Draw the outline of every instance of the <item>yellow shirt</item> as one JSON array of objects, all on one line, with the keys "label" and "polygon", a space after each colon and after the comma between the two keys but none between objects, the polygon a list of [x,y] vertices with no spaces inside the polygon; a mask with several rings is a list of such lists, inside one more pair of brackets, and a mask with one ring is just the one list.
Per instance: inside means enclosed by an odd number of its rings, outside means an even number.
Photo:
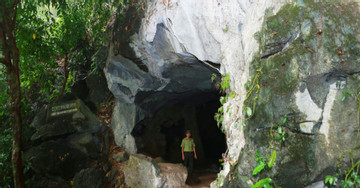
[{"label": "yellow shirt", "polygon": [[195,147],[195,143],[193,139],[192,138],[186,139],[188,138],[185,138],[182,140],[181,147],[184,148],[184,152],[193,152],[193,147]]}]

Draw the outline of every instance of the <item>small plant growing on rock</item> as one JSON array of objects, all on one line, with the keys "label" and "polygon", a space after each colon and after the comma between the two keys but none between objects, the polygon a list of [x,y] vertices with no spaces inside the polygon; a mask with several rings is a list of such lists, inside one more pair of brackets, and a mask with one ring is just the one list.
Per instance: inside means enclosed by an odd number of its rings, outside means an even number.
[{"label": "small plant growing on rock", "polygon": [[325,179],[324,183],[327,184],[335,186],[337,182],[337,180],[338,180],[336,176],[327,175]]},{"label": "small plant growing on rock", "polygon": [[267,163],[266,164],[265,159],[262,155],[261,157],[258,149],[255,153],[256,157],[253,159],[257,162],[257,166],[254,169],[252,175],[255,175],[259,173],[263,170],[264,170],[266,166],[270,169],[271,169],[275,162],[277,153],[274,149]]},{"label": "small plant growing on rock", "polygon": [[350,177],[347,179],[346,177],[345,180],[342,180],[342,183],[344,187],[345,188],[359,187],[360,185],[360,177],[357,172],[352,172]]},{"label": "small plant growing on rock", "polygon": [[280,135],[274,138],[277,140],[283,140],[281,141],[285,142],[285,137],[286,133],[284,129],[283,128],[283,127],[285,124],[287,120],[287,115],[285,115],[282,120],[282,124],[277,126],[277,133]]},{"label": "small plant growing on rock", "polygon": [[[228,74],[224,74],[226,75],[222,76],[221,81],[217,83],[216,82],[216,87],[219,89],[221,94],[225,94],[225,95],[220,97],[220,102],[222,106],[217,109],[219,110],[215,113],[214,118],[217,122],[217,126],[224,132],[224,130],[220,125],[222,124],[224,117],[224,110],[223,106],[228,100],[229,96],[232,98],[234,98],[236,94],[234,91],[230,91],[230,75]],[[217,77],[216,73],[215,75],[214,73],[211,78],[212,81],[214,82]]]},{"label": "small plant growing on rock", "polygon": [[347,95],[349,95],[353,97],[355,96],[353,94],[350,90],[344,89],[342,91],[342,96],[341,101],[344,101],[346,99]]},{"label": "small plant growing on rock", "polygon": [[251,83],[252,84],[248,83],[245,84],[245,88],[248,90],[246,96],[246,97],[243,103],[244,104],[243,111],[246,115],[246,117],[242,122],[242,126],[245,127],[248,120],[251,119],[254,114],[255,110],[256,102],[258,98],[259,93],[261,88],[259,84],[262,73],[262,68],[258,67],[257,67],[256,71],[257,73],[256,75]]},{"label": "small plant growing on rock", "polygon": [[[342,152],[338,159],[337,165],[338,169],[340,169],[340,162],[343,157],[346,153],[350,153],[351,164],[352,164],[349,170],[345,171],[345,178],[341,181],[344,188],[360,187],[360,177],[358,173],[360,166],[360,160],[358,160],[355,164],[354,161],[354,157],[353,152],[359,150],[360,150],[360,146],[359,146],[357,141],[358,141],[360,134],[360,90],[358,91],[356,95],[354,95],[351,91],[347,89],[343,89],[342,92],[342,96],[341,101],[343,101],[346,99],[347,95],[349,95],[355,99],[357,103],[358,107],[357,114],[357,123],[358,129],[354,144],[356,146],[350,149],[349,149]],[[337,182],[339,177],[343,175],[341,171],[339,170],[339,171],[336,175],[332,176],[333,175],[327,175],[325,178],[324,183],[330,185],[335,186]]]},{"label": "small plant growing on rock", "polygon": [[[257,166],[254,169],[252,175],[254,176],[256,175],[265,169],[266,169],[266,166],[269,169],[271,169],[275,163],[276,158],[277,154],[276,150],[273,150],[273,151],[267,163],[266,162],[264,157],[259,155],[261,154],[259,152],[258,149],[255,153],[256,157],[253,159],[257,162]],[[261,187],[269,188],[271,187],[270,184],[272,181],[272,179],[268,177],[260,180],[253,185],[252,188],[263,188]]]}]

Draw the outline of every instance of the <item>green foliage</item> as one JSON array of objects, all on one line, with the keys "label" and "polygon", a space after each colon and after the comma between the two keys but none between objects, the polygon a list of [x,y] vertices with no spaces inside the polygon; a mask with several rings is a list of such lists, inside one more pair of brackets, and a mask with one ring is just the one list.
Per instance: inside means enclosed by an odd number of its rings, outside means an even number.
[{"label": "green foliage", "polygon": [[257,174],[263,170],[265,168],[266,164],[264,161],[260,161],[260,162],[254,169],[252,173],[252,175],[256,175]]},{"label": "green foliage", "polygon": [[228,25],[227,24],[224,30],[223,28],[223,32],[227,33],[229,28],[228,29]]},{"label": "green foliage", "polygon": [[[64,72],[63,70],[66,58],[69,64],[69,75],[67,81],[65,92],[68,92],[72,83],[81,78],[89,71],[97,67],[91,56],[98,50],[103,47],[108,39],[109,33],[107,29],[111,16],[119,4],[119,1],[97,0],[58,1],[50,0],[29,0],[19,4],[17,11],[16,24],[16,43],[20,53],[20,77],[23,100],[22,98],[23,136],[23,142],[27,142],[31,134],[28,126],[36,110],[44,103],[49,103],[58,97],[60,88],[64,79]],[[9,90],[4,66],[0,63],[0,119],[1,123],[0,128],[0,187],[12,187],[11,151],[12,141],[9,119]],[[120,2],[119,11],[126,6],[127,2]],[[4,4],[9,7],[12,5],[13,1],[9,0]],[[3,51],[0,46],[0,57],[3,57]],[[2,22],[2,14],[0,11],[0,22]],[[24,171],[28,171],[29,166],[26,166]]]},{"label": "green foliage", "polygon": [[246,113],[247,117],[251,117],[253,113],[252,114],[252,109],[249,107],[245,107],[246,109]]},{"label": "green foliage", "polygon": [[87,1],[83,0],[77,1],[61,1],[57,2],[41,1],[32,0],[21,4],[18,9],[16,40],[20,52],[21,85],[23,89],[23,96],[32,96],[33,101],[39,100],[49,102],[58,96],[63,80],[64,74],[63,68],[66,62],[70,65],[70,72],[67,86],[69,86],[84,73],[80,70],[89,69],[91,66],[91,55],[102,46],[107,37],[106,28],[113,10],[112,4],[117,4],[105,0],[93,1]]},{"label": "green foliage", "polygon": [[337,181],[337,177],[335,176],[327,175],[325,178],[325,179],[324,183],[327,184],[332,185],[336,185]]},{"label": "green foliage", "polygon": [[219,173],[217,175],[216,184],[217,188],[220,188],[223,182],[223,180]]},{"label": "green foliage", "polygon": [[277,128],[277,136],[275,138],[276,140],[280,140],[284,142],[286,139],[286,132],[284,128],[285,125],[287,121],[287,115],[284,115],[283,119],[281,120],[281,124],[277,125],[272,125],[270,132],[272,138],[273,136],[273,132],[272,134],[273,130],[272,132],[274,126],[278,127]]},{"label": "green foliage", "polygon": [[[219,102],[220,100],[221,105],[225,105],[224,104],[228,101],[229,97],[234,98],[236,94],[234,91],[231,91],[230,93],[230,75],[228,74],[224,74],[226,75],[222,77],[220,82],[216,83],[216,87],[221,91],[219,92],[226,95],[222,96],[221,95]],[[217,126],[224,132],[223,126],[222,128],[221,125],[224,119],[224,111],[223,106],[222,106],[220,108],[219,106],[218,112],[215,113],[214,118],[217,122]],[[211,80],[214,82],[217,77],[217,75],[216,74],[212,74]]]},{"label": "green foliage", "polygon": [[233,98],[235,98],[236,94],[235,91],[231,91],[230,93],[230,97]]},{"label": "green foliage", "polygon": [[253,188],[264,188],[262,187],[266,188],[270,188],[271,187],[270,184],[272,181],[272,179],[270,178],[265,178],[260,180],[251,187]]},{"label": "green foliage", "polygon": [[[358,160],[355,164],[354,161],[354,157],[353,152],[360,150],[360,145],[357,145],[360,134],[360,89],[358,89],[358,91],[356,95],[353,94],[353,92],[347,89],[343,89],[342,92],[342,96],[341,100],[343,101],[345,100],[347,95],[349,95],[355,99],[357,103],[358,107],[357,112],[357,123],[358,129],[356,138],[354,140],[354,147],[350,149],[348,149],[342,152],[338,158],[337,165],[337,169],[338,167],[339,171],[336,175],[332,176],[333,175],[327,175],[324,180],[325,184],[334,185],[336,185],[338,178],[342,176],[342,172],[340,170],[340,162],[345,154],[349,153],[351,164],[351,166],[349,170],[345,171],[345,178],[341,181],[343,185],[344,188],[359,187],[360,187],[360,177],[358,173],[360,168],[360,160]],[[337,83],[337,84],[338,89],[341,85]]]},{"label": "green foliage", "polygon": [[0,187],[10,187],[13,185],[12,180],[12,174],[11,155],[11,146],[12,142],[11,129],[4,127],[4,125],[9,125],[7,124],[3,124],[0,128],[0,175],[1,173],[0,180]]},{"label": "green foliage", "polygon": [[355,96],[353,94],[350,90],[344,89],[342,91],[342,96],[341,101],[344,101],[345,100],[347,95],[349,95],[353,97]]},{"label": "green foliage", "polygon": [[255,112],[256,102],[257,101],[260,90],[261,86],[260,88],[259,82],[262,74],[262,69],[259,67],[257,67],[256,71],[257,73],[250,85],[248,82],[245,84],[245,88],[248,90],[246,96],[245,100],[243,102],[244,105],[243,110],[245,113],[247,117],[242,122],[242,126],[245,127],[248,120],[251,119]]},{"label": "green foliage", "polygon": [[268,165],[269,168],[272,168],[273,164],[274,165],[276,158],[277,153],[276,150],[273,150],[271,157],[269,158]]},{"label": "green foliage", "polygon": [[[360,187],[360,177],[357,172],[353,172],[350,174],[352,175],[347,178],[344,179],[346,180],[342,180],[343,187],[345,188]],[[326,182],[326,179],[325,180]]]},{"label": "green foliage", "polygon": [[278,126],[277,131],[277,133],[280,135],[275,138],[276,140],[280,140],[285,141],[285,136],[286,132],[283,130],[282,126]]},{"label": "green foliage", "polygon": [[266,162],[264,157],[259,155],[261,154],[259,153],[258,149],[255,153],[256,157],[253,159],[257,162],[257,166],[254,169],[252,175],[255,175],[259,173],[264,170],[266,166],[270,169],[271,168],[272,168],[275,162],[277,153],[274,149],[267,163]]},{"label": "green foliage", "polygon": [[[255,153],[256,157],[253,159],[255,160],[257,164],[252,173],[253,176],[257,175],[265,169],[271,169],[274,165],[276,160],[277,152],[278,151],[274,150],[269,158],[267,164],[265,158],[266,157],[261,156],[259,151],[258,149]],[[273,187],[269,184],[272,182],[272,179],[268,177],[260,180],[253,185],[252,187],[255,188],[260,188],[265,187],[263,188],[268,188]]]},{"label": "green foliage", "polygon": [[211,79],[212,82],[214,82],[217,77],[217,74],[213,73]]},{"label": "green foliage", "polygon": [[2,64],[0,64],[0,122],[1,120],[0,129],[0,175],[1,173],[0,180],[0,187],[10,187],[13,185],[12,178],[11,154],[12,143],[12,139],[9,118],[10,115],[8,110],[9,106],[9,97],[8,93],[9,89],[6,80],[5,66],[4,68]]},{"label": "green foliage", "polygon": [[[221,77],[221,81],[216,83],[216,87],[220,90],[220,93],[224,93],[223,94],[229,91],[230,87],[230,76],[229,74],[225,74],[225,75]],[[213,73],[211,79],[211,80],[213,83],[216,79],[217,78],[217,74]]]}]

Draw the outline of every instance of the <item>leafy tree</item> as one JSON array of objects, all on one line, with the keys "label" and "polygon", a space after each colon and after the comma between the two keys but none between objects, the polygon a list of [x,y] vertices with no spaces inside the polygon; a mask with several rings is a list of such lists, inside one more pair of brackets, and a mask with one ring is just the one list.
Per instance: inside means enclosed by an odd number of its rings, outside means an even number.
[{"label": "leafy tree", "polygon": [[17,13],[17,6],[20,1],[16,0],[13,2],[5,1],[1,1],[0,6],[1,21],[0,34],[2,45],[3,59],[1,59],[1,63],[5,65],[7,72],[7,78],[8,82],[11,92],[10,98],[11,104],[11,120],[13,141],[12,150],[12,160],[14,181],[14,185],[16,188],[20,187],[25,187],[24,182],[23,169],[21,157],[21,148],[22,128],[21,107],[20,109],[21,99],[20,79],[19,74],[19,50],[16,44],[16,34],[15,29]]},{"label": "leafy tree", "polygon": [[[8,182],[9,174],[6,170],[7,164],[10,158],[8,154],[10,137],[12,141],[12,153],[11,158],[13,182],[15,187],[24,187],[24,180],[21,156],[21,146],[23,119],[21,115],[25,114],[24,119],[25,126],[31,118],[29,115],[31,110],[37,110],[31,108],[31,104],[51,102],[69,90],[69,84],[75,79],[83,76],[79,69],[88,68],[92,62],[91,57],[103,44],[106,39],[107,26],[113,12],[117,6],[117,3],[105,0],[29,0],[25,1],[15,0],[0,0],[0,105],[0,119],[2,123],[0,130],[0,173],[4,176],[0,183],[1,188],[3,182]],[[11,130],[11,136],[8,135]]]}]

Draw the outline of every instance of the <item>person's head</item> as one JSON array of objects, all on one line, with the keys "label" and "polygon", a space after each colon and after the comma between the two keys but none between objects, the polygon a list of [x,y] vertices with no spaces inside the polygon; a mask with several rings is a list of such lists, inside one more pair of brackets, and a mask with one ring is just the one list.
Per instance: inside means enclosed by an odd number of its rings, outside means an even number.
[{"label": "person's head", "polygon": [[186,132],[186,137],[189,138],[190,138],[191,134],[191,132],[192,131],[188,130]]}]

